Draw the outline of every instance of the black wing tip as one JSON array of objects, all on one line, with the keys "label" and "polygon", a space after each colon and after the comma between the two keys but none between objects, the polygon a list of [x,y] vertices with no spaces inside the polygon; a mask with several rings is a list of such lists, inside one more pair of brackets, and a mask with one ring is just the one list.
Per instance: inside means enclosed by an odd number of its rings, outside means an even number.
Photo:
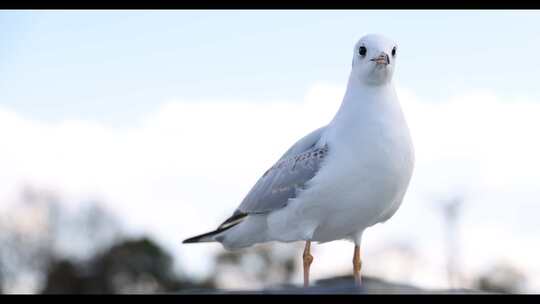
[{"label": "black wing tip", "polygon": [[236,211],[235,211],[233,215],[223,222],[218,228],[218,230],[221,229],[234,226],[240,223],[248,214],[238,210]]},{"label": "black wing tip", "polygon": [[182,241],[182,244],[196,243],[200,242],[198,241],[203,237],[201,236],[197,236],[193,237],[186,239]]},{"label": "black wing tip", "polygon": [[207,239],[207,238],[211,236],[216,235],[237,225],[241,222],[241,220],[247,216],[247,214],[238,214],[234,215],[226,221],[221,225],[216,230],[199,235],[186,239],[181,243],[184,244],[204,242],[212,241]]},{"label": "black wing tip", "polygon": [[206,239],[211,236],[217,234],[222,231],[218,229],[210,232],[199,235],[186,239],[182,242],[183,244],[196,243],[202,242],[205,241],[209,241],[204,239]]}]

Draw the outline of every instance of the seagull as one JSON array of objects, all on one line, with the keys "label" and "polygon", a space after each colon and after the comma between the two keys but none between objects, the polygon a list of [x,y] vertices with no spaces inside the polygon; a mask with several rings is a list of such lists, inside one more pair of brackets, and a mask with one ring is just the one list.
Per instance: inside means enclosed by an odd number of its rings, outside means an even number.
[{"label": "seagull", "polygon": [[313,258],[311,254],[311,242],[324,243],[337,240],[347,240],[354,243],[353,262],[353,273],[356,284],[361,285],[361,268],[360,247],[363,233],[368,227],[385,222],[393,216],[401,205],[413,173],[414,161],[414,150],[409,130],[392,81],[397,59],[397,44],[383,35],[369,34],[360,39],[354,46],[351,70],[345,94],[338,110],[330,122],[306,135],[289,148],[258,180],[232,215],[213,231],[184,240],[183,243],[220,242],[226,250],[235,250],[266,242],[305,242],[303,257],[304,287],[309,286],[309,273]]}]

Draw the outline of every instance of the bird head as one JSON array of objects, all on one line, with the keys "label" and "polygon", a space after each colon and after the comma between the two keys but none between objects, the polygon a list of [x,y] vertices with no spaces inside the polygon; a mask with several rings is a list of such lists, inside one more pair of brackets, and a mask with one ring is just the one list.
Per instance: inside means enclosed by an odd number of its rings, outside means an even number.
[{"label": "bird head", "polygon": [[352,74],[356,79],[364,84],[371,85],[382,85],[391,81],[396,62],[397,52],[397,44],[393,41],[383,36],[375,34],[370,34],[363,37],[355,44],[352,63]]}]

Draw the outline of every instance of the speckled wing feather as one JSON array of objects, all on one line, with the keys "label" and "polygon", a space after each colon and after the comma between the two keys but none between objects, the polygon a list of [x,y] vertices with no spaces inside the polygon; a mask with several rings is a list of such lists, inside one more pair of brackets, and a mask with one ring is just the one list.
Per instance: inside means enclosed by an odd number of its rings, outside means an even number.
[{"label": "speckled wing feather", "polygon": [[318,143],[325,126],[312,132],[301,139],[296,143],[269,169],[264,174],[257,182],[244,199],[233,215],[223,223],[220,227],[226,227],[237,222],[248,214],[259,213],[266,213],[284,207],[287,203],[289,199],[296,197],[297,191],[303,188],[306,182],[315,176],[328,152],[328,145]]},{"label": "speckled wing feather", "polygon": [[318,170],[322,161],[328,152],[328,145],[321,147],[313,147],[302,153],[282,159],[269,169],[259,180],[248,194],[238,209],[241,213],[265,213],[285,206],[288,200],[295,197],[298,190],[303,188],[305,183],[309,180],[314,177]]}]

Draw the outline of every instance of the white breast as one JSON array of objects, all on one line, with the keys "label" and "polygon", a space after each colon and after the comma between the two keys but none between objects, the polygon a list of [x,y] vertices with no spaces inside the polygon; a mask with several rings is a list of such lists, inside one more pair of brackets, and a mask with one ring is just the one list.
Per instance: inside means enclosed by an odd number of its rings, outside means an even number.
[{"label": "white breast", "polygon": [[414,154],[407,126],[396,99],[396,104],[375,104],[371,107],[363,107],[363,113],[349,111],[347,116],[331,124],[323,138],[329,145],[329,154],[322,168],[308,185],[308,189],[300,194],[298,198],[291,201],[287,207],[268,215],[269,234],[275,239],[285,241],[300,239],[309,239],[322,242],[345,238],[381,221],[385,220],[394,214],[400,204],[411,177],[414,160]]}]

